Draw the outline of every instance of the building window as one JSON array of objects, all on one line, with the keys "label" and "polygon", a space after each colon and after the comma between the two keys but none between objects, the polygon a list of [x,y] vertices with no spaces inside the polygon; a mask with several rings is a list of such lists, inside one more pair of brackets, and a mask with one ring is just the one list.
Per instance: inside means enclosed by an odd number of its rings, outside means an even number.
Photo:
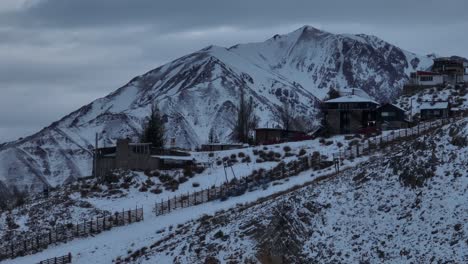
[{"label": "building window", "polygon": [[382,112],[381,115],[383,117],[392,117],[396,116],[396,113],[394,112]]},{"label": "building window", "polygon": [[433,76],[420,76],[420,81],[424,82],[429,81],[433,81]]}]

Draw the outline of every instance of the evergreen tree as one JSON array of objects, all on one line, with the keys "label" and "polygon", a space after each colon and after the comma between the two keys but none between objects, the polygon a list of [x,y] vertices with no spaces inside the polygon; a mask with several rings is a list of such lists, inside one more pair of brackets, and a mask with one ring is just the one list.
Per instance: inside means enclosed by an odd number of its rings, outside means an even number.
[{"label": "evergreen tree", "polygon": [[151,143],[155,147],[164,147],[165,140],[164,139],[164,135],[165,129],[163,120],[157,104],[154,104],[151,109],[151,113],[148,121],[144,128],[141,140],[143,142]]},{"label": "evergreen tree", "polygon": [[334,99],[340,97],[340,95],[339,91],[332,87],[330,87],[329,92],[327,94],[328,100]]}]

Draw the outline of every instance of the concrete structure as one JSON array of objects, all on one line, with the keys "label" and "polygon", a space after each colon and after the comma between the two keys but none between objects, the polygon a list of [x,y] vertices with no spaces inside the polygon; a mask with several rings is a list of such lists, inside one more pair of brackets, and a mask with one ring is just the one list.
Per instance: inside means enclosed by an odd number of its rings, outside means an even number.
[{"label": "concrete structure", "polygon": [[423,102],[420,106],[420,119],[422,120],[426,120],[443,118],[447,118],[449,115],[449,103],[447,102]]},{"label": "concrete structure", "polygon": [[[191,165],[194,163],[192,157],[187,153],[177,151],[151,148],[151,143],[131,143],[129,139],[118,139],[115,147],[100,148],[96,149],[94,168],[95,176],[101,178],[105,177],[108,172],[115,169],[136,170],[146,170],[167,169],[175,167],[182,167],[186,165]],[[173,163],[172,160],[182,159],[181,161]],[[171,167],[170,164],[176,165]]]},{"label": "concrete structure", "polygon": [[307,136],[305,132],[299,131],[287,130],[276,128],[255,128],[255,140],[256,144],[271,144],[289,141],[294,141],[306,139]]},{"label": "concrete structure", "polygon": [[442,85],[445,83],[445,79],[443,74],[435,72],[423,71],[418,71],[410,74],[410,80],[409,85],[421,86],[432,87],[440,85]]},{"label": "concrete structure", "polygon": [[377,102],[371,99],[362,97],[355,95],[349,95],[329,100],[324,102],[325,117],[328,130],[334,134],[340,134],[359,133],[363,129],[375,126],[376,124],[376,109],[379,105]]},{"label": "concrete structure", "polygon": [[468,82],[468,63],[463,61],[461,58],[438,58],[434,59],[434,63],[431,71],[419,71],[411,73],[409,83],[403,87],[403,94],[410,95],[420,91],[424,89],[439,86],[445,86],[449,84],[454,85]]},{"label": "concrete structure", "polygon": [[221,143],[209,143],[207,144],[202,144],[201,147],[201,151],[220,151],[225,150],[238,149],[243,148],[243,144],[239,144]]},{"label": "concrete structure", "polygon": [[377,108],[377,121],[382,130],[390,130],[403,128],[407,128],[409,124],[406,118],[405,110],[393,104],[387,103]]}]

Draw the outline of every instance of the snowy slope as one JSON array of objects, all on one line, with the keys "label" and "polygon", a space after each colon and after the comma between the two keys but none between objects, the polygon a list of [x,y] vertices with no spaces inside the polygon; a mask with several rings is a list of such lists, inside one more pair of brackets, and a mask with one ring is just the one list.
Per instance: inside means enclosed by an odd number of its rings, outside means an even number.
[{"label": "snowy slope", "polygon": [[244,90],[247,97],[252,97],[255,104],[255,113],[260,119],[259,126],[279,124],[279,113],[284,101],[293,105],[297,115],[309,121],[309,128],[317,125],[318,101],[324,97],[330,87],[341,88],[360,88],[378,100],[388,100],[397,94],[410,71],[428,68],[432,62],[431,58],[410,53],[372,36],[360,35],[335,35],[309,27],[303,27],[291,33],[276,36],[263,42],[237,45],[230,48],[211,46],[175,60],[135,78],[127,84],[105,97],[96,100],[72,113],[32,136],[0,146],[0,180],[10,186],[15,185],[34,190],[46,185],[54,186],[67,180],[91,174],[91,151],[95,133],[99,133],[100,146],[113,144],[117,138],[126,137],[137,138],[152,103],[157,101],[164,114],[167,130],[166,137],[175,139],[177,146],[191,148],[206,142],[210,131],[214,132],[221,141],[230,140],[240,89]]},{"label": "snowy slope", "polygon": [[250,206],[239,206],[234,209],[205,216],[196,221],[189,222],[165,233],[163,237],[145,246],[143,250],[135,250],[123,258],[135,263],[248,263],[271,263],[275,259],[282,259],[288,263],[466,263],[468,259],[468,224],[467,190],[468,180],[466,158],[468,154],[468,123],[466,119],[437,130],[429,135],[393,148],[382,156],[374,157],[337,177],[327,179],[309,187]]}]

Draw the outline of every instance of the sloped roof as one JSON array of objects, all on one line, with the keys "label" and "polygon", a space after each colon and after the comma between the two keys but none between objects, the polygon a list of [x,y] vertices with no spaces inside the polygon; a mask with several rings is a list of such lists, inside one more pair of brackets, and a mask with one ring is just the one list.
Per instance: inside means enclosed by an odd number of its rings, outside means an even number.
[{"label": "sloped roof", "polygon": [[448,102],[424,102],[420,104],[420,109],[447,109],[448,107]]},{"label": "sloped roof", "polygon": [[357,102],[368,102],[376,104],[380,104],[379,103],[369,98],[366,98],[355,95],[346,95],[348,96],[344,96],[329,100],[325,101],[325,103],[340,103]]}]

